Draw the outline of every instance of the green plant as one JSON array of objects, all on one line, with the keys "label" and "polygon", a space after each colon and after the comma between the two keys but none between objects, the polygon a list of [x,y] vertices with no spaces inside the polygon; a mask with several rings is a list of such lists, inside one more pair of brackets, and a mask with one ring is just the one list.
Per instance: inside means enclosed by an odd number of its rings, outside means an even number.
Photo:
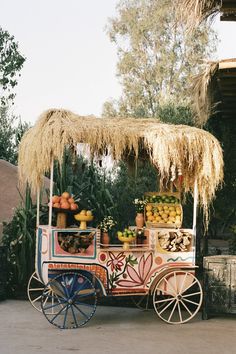
[{"label": "green plant", "polygon": [[[27,185],[23,199],[23,195],[21,205],[15,209],[12,220],[8,223],[4,223],[3,230],[3,237],[2,241],[3,245],[7,247],[8,253],[8,257],[7,261],[8,267],[7,292],[9,296],[16,296],[25,292],[30,275],[33,273],[34,269],[35,247],[35,241],[36,237],[35,233],[36,225],[36,206],[32,202],[30,189]],[[45,219],[45,212],[42,208],[40,212],[40,217]]]}]

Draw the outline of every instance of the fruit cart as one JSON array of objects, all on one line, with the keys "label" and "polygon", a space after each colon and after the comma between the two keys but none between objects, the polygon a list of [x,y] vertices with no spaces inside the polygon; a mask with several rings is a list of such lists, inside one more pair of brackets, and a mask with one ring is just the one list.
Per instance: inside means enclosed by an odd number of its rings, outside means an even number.
[{"label": "fruit cart", "polygon": [[[222,153],[219,143],[212,135],[199,129],[182,126],[175,126],[162,124],[155,120],[111,119],[100,119],[92,117],[79,117],[66,110],[51,110],[44,113],[36,124],[22,139],[19,156],[19,166],[20,180],[29,184],[33,190],[37,191],[37,229],[35,271],[28,284],[28,296],[33,306],[42,312],[50,323],[60,328],[78,328],[88,322],[95,313],[97,300],[101,296],[132,296],[138,307],[147,308],[149,298],[158,317],[169,324],[178,324],[187,322],[195,316],[201,307],[203,295],[201,285],[195,274],[195,253],[197,206],[199,202],[203,207],[207,216],[207,206],[223,176],[222,170],[223,166]],[[178,188],[178,197],[174,191],[158,193],[147,193],[147,203],[145,211],[146,226],[142,240],[138,242],[136,235],[138,230],[135,226],[118,235],[120,243],[109,245],[103,244],[100,229],[90,227],[91,213],[74,211],[76,220],[80,221],[80,225],[67,227],[66,223],[52,224],[53,204],[49,202],[49,221],[47,225],[39,225],[39,197],[43,174],[50,170],[50,202],[53,198],[53,160],[61,161],[65,146],[76,146],[81,142],[89,144],[92,152],[101,154],[109,147],[114,159],[125,158],[127,151],[132,153],[137,157],[141,155],[140,146],[148,152],[154,165],[158,168],[162,181],[168,177]],[[193,223],[191,230],[182,227],[183,215],[180,190],[182,194],[190,190],[194,196]],[[163,143],[165,157],[158,160],[159,148]],[[123,134],[119,133],[124,125]],[[47,142],[43,141],[46,134]],[[163,142],[163,135],[167,138]]]}]

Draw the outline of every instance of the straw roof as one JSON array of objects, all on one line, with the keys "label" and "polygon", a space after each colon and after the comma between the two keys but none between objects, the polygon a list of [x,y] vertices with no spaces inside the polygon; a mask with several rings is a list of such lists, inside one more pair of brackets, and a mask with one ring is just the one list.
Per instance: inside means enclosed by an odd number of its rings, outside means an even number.
[{"label": "straw roof", "polygon": [[217,14],[221,13],[220,17],[221,21],[236,21],[236,0],[177,0],[176,2],[177,8],[176,6],[177,11],[178,19],[182,22],[186,24],[189,30],[193,30],[199,26],[202,22],[207,20],[211,22]]},{"label": "straw roof", "polygon": [[178,16],[182,22],[186,23],[188,28],[192,30],[202,23],[203,21],[207,19],[212,20],[217,13],[219,13],[221,6],[222,1],[220,0],[177,0],[177,10]]},{"label": "straw roof", "polygon": [[216,113],[220,113],[224,118],[234,118],[236,109],[236,59],[227,59],[216,62],[206,62],[203,67],[203,71],[194,77],[192,83],[192,105],[197,125],[203,126],[210,117]]},{"label": "straw roof", "polygon": [[49,171],[52,159],[56,159],[61,162],[65,146],[71,146],[76,147],[77,143],[88,143],[92,154],[101,154],[109,148],[114,159],[121,159],[128,154],[133,154],[138,157],[142,148],[148,153],[152,162],[158,170],[162,181],[170,177],[170,170],[176,169],[180,168],[184,176],[183,192],[193,191],[195,179],[197,181],[200,202],[206,211],[210,201],[214,198],[215,191],[223,179],[223,165],[222,150],[216,138],[209,133],[197,128],[181,125],[164,124],[155,119],[113,118],[98,118],[90,116],[79,116],[69,111],[61,109],[51,109],[42,114],[34,127],[25,133],[20,145],[19,158],[19,177],[21,182],[28,182],[34,191],[41,186],[44,173]]},{"label": "straw roof", "polygon": [[208,62],[203,66],[203,71],[194,77],[192,81],[192,107],[195,114],[195,120],[197,125],[202,126],[206,123],[209,118],[214,112],[217,105],[214,99],[214,93],[215,83],[214,76],[219,66],[219,62]]}]

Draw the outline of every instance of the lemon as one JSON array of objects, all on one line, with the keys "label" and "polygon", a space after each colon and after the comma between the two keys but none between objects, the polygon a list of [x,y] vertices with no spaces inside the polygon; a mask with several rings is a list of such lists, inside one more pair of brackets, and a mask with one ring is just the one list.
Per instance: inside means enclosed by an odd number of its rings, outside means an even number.
[{"label": "lemon", "polygon": [[177,215],[181,215],[181,208],[180,207],[176,207],[176,213]]},{"label": "lemon", "polygon": [[154,219],[155,218],[151,215],[149,216],[148,217],[148,221],[153,221]]},{"label": "lemon", "polygon": [[151,211],[147,211],[146,214],[147,218],[148,217],[152,215],[152,212]]},{"label": "lemon", "polygon": [[147,211],[151,211],[152,210],[152,206],[151,205],[147,205],[146,208]]},{"label": "lemon", "polygon": [[168,215],[175,217],[176,216],[176,212],[174,211],[170,211],[170,214]]},{"label": "lemon", "polygon": [[168,214],[167,213],[163,213],[162,216],[163,219],[167,219],[168,218]]}]

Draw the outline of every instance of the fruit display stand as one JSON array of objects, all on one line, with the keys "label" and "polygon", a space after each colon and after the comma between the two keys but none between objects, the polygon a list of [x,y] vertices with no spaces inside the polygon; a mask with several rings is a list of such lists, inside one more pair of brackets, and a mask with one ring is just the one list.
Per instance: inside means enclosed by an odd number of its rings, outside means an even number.
[{"label": "fruit display stand", "polygon": [[180,203],[180,192],[146,192],[145,196],[147,203],[145,207],[145,222],[147,227],[154,228],[180,228],[182,224],[183,218],[183,211],[182,206]]},{"label": "fruit display stand", "polygon": [[[211,134],[196,128],[163,124],[155,119],[113,119],[77,116],[70,111],[53,109],[44,113],[32,128],[22,137],[19,153],[19,176],[22,183],[28,183],[33,191],[37,191],[37,231],[35,269],[28,286],[29,299],[34,307],[41,311],[49,323],[61,329],[68,328],[77,328],[86,324],[94,316],[98,296],[126,296],[141,297],[145,299],[152,298],[153,307],[158,318],[169,324],[181,324],[190,321],[198,312],[202,303],[202,287],[195,274],[195,253],[197,206],[199,201],[205,211],[223,177],[223,168],[222,151],[219,143]],[[40,209],[40,190],[45,172],[50,172],[50,202],[53,196],[54,161],[62,162],[65,148],[76,150],[79,143],[89,144],[92,157],[110,152],[114,159],[119,160],[133,155],[137,158],[144,153],[158,170],[160,181],[171,180],[182,186],[182,193],[192,192],[194,198],[193,211],[193,224],[191,229],[176,228],[178,206],[180,210],[180,224],[182,224],[182,216],[181,203],[173,204],[173,197],[165,198],[165,203],[159,199],[149,201],[157,205],[161,204],[167,207],[169,213],[158,226],[164,227],[154,227],[156,220],[145,228],[145,243],[139,243],[137,237],[131,237],[128,246],[121,244],[104,246],[101,242],[100,229],[83,223],[78,227],[59,228],[52,224],[53,202],[49,203],[48,225],[40,225],[39,213]],[[175,217],[175,221],[165,228],[169,217]],[[155,210],[152,216],[160,217],[161,213]],[[68,208],[68,202],[63,200],[63,208]],[[38,288],[31,282],[38,281]],[[39,295],[32,298],[38,289]],[[127,241],[121,234],[121,241]],[[175,205],[175,210],[169,209]]]}]

